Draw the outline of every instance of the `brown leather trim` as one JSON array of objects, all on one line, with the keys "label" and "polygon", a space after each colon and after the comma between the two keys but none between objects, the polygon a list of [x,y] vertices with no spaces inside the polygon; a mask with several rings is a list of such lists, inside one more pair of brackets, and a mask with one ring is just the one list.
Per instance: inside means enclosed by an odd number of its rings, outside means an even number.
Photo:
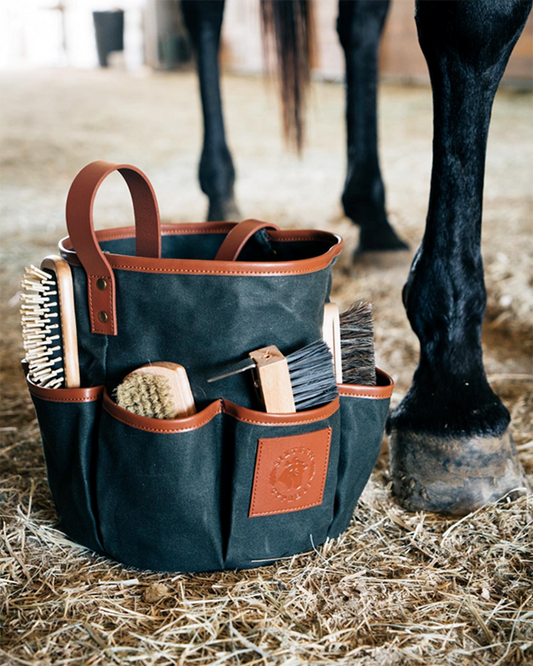
[{"label": "brown leather trim", "polygon": [[102,161],[96,161],[89,164],[78,173],[71,186],[67,197],[66,210],[66,220],[69,233],[87,275],[87,284],[91,333],[117,335],[114,273],[101,249],[94,229],[93,216],[94,201],[99,188],[106,177],[115,171],[119,172],[127,183],[132,199],[134,210],[136,234],[136,254],[157,259],[161,256],[161,237],[159,212],[155,193],[147,177],[136,167],[125,164],[118,164]]},{"label": "brown leather trim", "polygon": [[86,388],[54,389],[48,389],[38,386],[26,378],[27,383],[30,393],[39,399],[54,402],[90,402],[99,400],[104,390],[103,386],[90,387]]},{"label": "brown leather trim", "polygon": [[[269,232],[269,236],[277,242],[310,241],[322,242],[329,246],[324,253],[315,257],[287,262],[232,262],[208,260],[178,259],[167,258],[157,259],[105,253],[105,257],[111,267],[117,269],[156,273],[200,274],[211,275],[289,275],[310,273],[327,268],[340,253],[343,245],[342,238],[335,234],[317,230],[282,230]],[[162,224],[162,235],[217,233],[225,233],[237,225],[233,223],[216,223]],[[135,237],[135,227],[123,227],[114,229],[97,231],[96,235],[99,242]],[[67,237],[59,241],[59,253],[72,265],[82,265],[72,248],[72,241]]]},{"label": "brown leather trim", "polygon": [[[161,235],[185,235],[208,234],[212,233],[217,234],[227,234],[238,224],[234,222],[206,222],[204,223],[167,223],[161,224]],[[135,226],[124,226],[107,229],[103,229],[95,231],[99,242],[129,238],[135,238]],[[73,249],[73,243],[68,235],[59,241],[59,248],[69,256],[72,256],[73,262],[77,262],[77,265],[82,265]]]},{"label": "brown leather trim", "polygon": [[338,385],[338,391],[341,396],[346,396],[376,399],[389,399],[393,393],[394,387],[394,381],[389,375],[376,367],[377,381],[377,386],[372,386],[352,385],[342,384]]},{"label": "brown leather trim", "polygon": [[214,261],[236,261],[242,250],[250,238],[254,236],[259,230],[269,228],[267,229],[279,230],[278,226],[252,219],[248,219],[243,221],[233,228],[227,235],[219,249]]},{"label": "brown leather trim", "polygon": [[[233,222],[192,222],[188,223],[161,223],[161,236],[172,235],[227,234],[241,223]],[[310,230],[282,229],[277,230],[273,228],[268,232],[269,237],[277,242],[288,241],[307,241],[312,240],[332,244],[333,238],[337,243],[342,240],[340,236],[331,232],[315,229]],[[96,230],[97,238],[100,242],[128,238],[135,238],[135,227],[130,225],[108,229]],[[71,238],[67,236],[59,242],[59,247],[69,254],[75,255]],[[78,265],[81,265],[78,258]]]},{"label": "brown leather trim", "polygon": [[158,419],[145,417],[134,414],[116,404],[110,397],[106,391],[104,391],[103,398],[103,409],[107,412],[114,418],[124,424],[134,428],[150,432],[159,433],[174,433],[195,430],[205,425],[222,412],[222,406],[220,400],[215,401],[199,412],[191,416],[180,419]]},{"label": "brown leather trim", "polygon": [[282,425],[297,425],[317,422],[330,417],[339,409],[339,398],[334,398],[336,399],[326,405],[315,409],[299,412],[292,414],[270,414],[249,409],[235,404],[234,403],[223,399],[223,412],[240,421],[256,425],[265,425],[269,426]]}]

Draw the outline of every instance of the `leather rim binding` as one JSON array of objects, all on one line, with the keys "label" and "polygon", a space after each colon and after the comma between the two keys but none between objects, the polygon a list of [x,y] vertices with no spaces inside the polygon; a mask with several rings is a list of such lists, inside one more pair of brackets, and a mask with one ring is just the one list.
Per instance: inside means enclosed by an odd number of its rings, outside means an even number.
[{"label": "leather rim binding", "polygon": [[222,412],[222,405],[221,400],[216,400],[199,412],[191,416],[179,419],[163,419],[151,418],[137,415],[121,407],[113,401],[106,390],[104,390],[103,397],[103,409],[115,419],[126,425],[134,428],[156,433],[168,434],[195,430],[207,424],[215,417]]},{"label": "leather rim binding", "polygon": [[26,381],[31,394],[39,399],[54,402],[92,402],[100,399],[104,390],[103,386],[90,387],[86,388],[63,388],[49,389],[41,387],[33,383],[30,379],[26,377]]},{"label": "leather rim binding", "polygon": [[256,425],[265,425],[269,426],[282,425],[297,425],[318,422],[328,418],[334,414],[339,408],[340,404],[339,399],[335,398],[332,402],[318,408],[289,414],[272,414],[258,411],[246,408],[229,401],[223,399],[223,412],[240,421]]},{"label": "leather rim binding", "polygon": [[392,395],[395,385],[393,379],[381,369],[376,368],[377,382],[376,386],[353,385],[343,384],[338,385],[339,394],[343,396],[376,399],[389,399]]},{"label": "leather rim binding", "polygon": [[150,432],[168,434],[195,430],[207,424],[219,414],[225,413],[240,421],[256,425],[274,426],[279,425],[297,425],[318,422],[326,419],[333,415],[339,408],[339,398],[320,408],[292,414],[270,414],[242,407],[223,399],[214,401],[195,415],[179,419],[155,419],[134,414],[116,404],[104,389],[103,396],[103,409],[115,419],[128,426]]},{"label": "leather rim binding", "polygon": [[[311,273],[327,268],[340,253],[342,249],[343,242],[341,237],[333,233],[316,230],[268,230],[269,237],[278,242],[322,242],[328,248],[323,253],[311,258],[280,262],[251,262],[206,260],[139,257],[105,252],[105,256],[111,267],[116,269],[155,273],[172,273],[218,275],[291,275]],[[162,224],[162,235],[183,235],[214,233],[219,234],[228,233],[237,223],[215,223]],[[96,231],[96,236],[99,243],[112,240],[135,238],[135,226]],[[60,255],[72,265],[82,266],[69,238],[66,237],[60,241],[58,246]]]}]

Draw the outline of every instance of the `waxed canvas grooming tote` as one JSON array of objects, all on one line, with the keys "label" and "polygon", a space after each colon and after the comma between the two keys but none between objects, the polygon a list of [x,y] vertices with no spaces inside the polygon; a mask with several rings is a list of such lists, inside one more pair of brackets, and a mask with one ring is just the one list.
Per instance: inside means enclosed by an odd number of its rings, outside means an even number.
[{"label": "waxed canvas grooming tote", "polygon": [[[243,373],[218,384],[205,381],[231,360],[244,357],[249,351],[272,344],[289,352],[321,338],[324,307],[329,298],[332,267],[342,248],[342,239],[333,233],[314,230],[284,230],[262,222],[160,224],[155,193],[145,175],[133,166],[96,162],[85,167],[72,183],[67,202],[68,237],[59,242],[59,252],[72,271],[81,388],[44,388],[27,379],[40,425],[49,482],[62,530],[75,541],[99,553],[134,567],[165,571],[201,571],[258,566],[315,547],[346,529],[378,455],[393,385],[389,375],[377,370],[377,387],[339,385],[339,397],[319,408],[287,414],[269,414],[255,409],[253,386]],[[155,419],[136,415],[116,405],[112,392],[128,373],[146,363],[171,360],[186,367],[198,413],[182,419]],[[136,226],[95,231],[92,216],[93,202],[101,182],[114,170],[123,175],[132,197]]]}]

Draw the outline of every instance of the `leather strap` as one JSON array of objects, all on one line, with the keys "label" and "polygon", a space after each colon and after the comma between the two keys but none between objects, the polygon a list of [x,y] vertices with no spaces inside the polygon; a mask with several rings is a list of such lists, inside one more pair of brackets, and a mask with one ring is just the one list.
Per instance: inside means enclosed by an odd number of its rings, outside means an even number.
[{"label": "leather strap", "polygon": [[131,194],[134,210],[136,234],[136,255],[151,258],[161,258],[161,234],[159,212],[155,193],[147,177],[135,166],[96,161],[83,168],[73,181],[67,198],[66,211],[67,228],[78,257],[87,274],[89,311],[92,333],[111,335],[117,335],[116,308],[116,294],[114,274],[98,242],[93,223],[93,208],[96,194],[103,180],[114,171],[118,171],[126,181]]},{"label": "leather strap", "polygon": [[249,219],[243,221],[234,227],[227,235],[219,249],[214,261],[236,261],[240,253],[250,238],[260,230],[266,228],[275,230],[279,230],[278,226],[253,219]]}]

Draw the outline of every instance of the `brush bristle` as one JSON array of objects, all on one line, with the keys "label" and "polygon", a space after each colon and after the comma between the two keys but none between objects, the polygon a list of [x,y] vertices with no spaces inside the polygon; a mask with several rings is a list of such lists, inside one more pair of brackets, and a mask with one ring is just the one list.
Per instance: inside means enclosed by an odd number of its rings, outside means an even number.
[{"label": "brush bristle", "polygon": [[347,310],[340,315],[342,368],[343,372],[343,382],[348,384],[359,385],[376,386],[374,339],[372,308],[371,304],[362,301],[355,303]]},{"label": "brush bristle", "polygon": [[296,411],[314,408],[332,401],[338,394],[332,356],[330,349],[322,339],[304,347],[286,356],[288,364]]},{"label": "brush bristle", "polygon": [[25,270],[21,283],[20,309],[23,344],[25,352],[25,360],[28,365],[28,377],[34,384],[48,388],[61,388],[64,384],[64,373],[59,318],[58,292],[55,276],[32,265]]},{"label": "brush bristle", "polygon": [[175,410],[170,383],[165,377],[148,373],[136,373],[128,377],[115,389],[114,394],[117,404],[121,407],[131,412],[144,417],[162,419],[174,418]]}]

